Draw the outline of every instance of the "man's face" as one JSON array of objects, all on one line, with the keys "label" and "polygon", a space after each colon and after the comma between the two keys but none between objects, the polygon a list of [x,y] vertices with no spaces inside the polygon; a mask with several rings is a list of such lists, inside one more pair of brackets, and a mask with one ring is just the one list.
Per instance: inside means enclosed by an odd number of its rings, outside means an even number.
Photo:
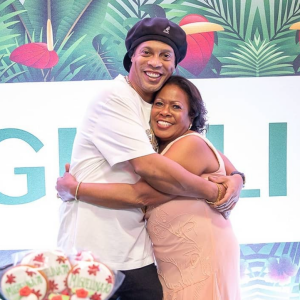
[{"label": "man's face", "polygon": [[129,80],[135,89],[143,99],[145,102],[151,102],[152,100],[153,93],[159,90],[167,79],[171,76],[175,68],[175,54],[172,47],[162,42],[153,40],[144,42],[138,45],[131,59],[132,63],[129,74]]}]

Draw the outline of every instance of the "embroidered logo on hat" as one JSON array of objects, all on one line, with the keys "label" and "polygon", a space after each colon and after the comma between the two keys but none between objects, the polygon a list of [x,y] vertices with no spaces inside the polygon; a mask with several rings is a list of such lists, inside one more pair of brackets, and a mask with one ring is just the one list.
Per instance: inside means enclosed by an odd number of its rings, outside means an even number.
[{"label": "embroidered logo on hat", "polygon": [[169,34],[170,28],[170,26],[166,27],[163,31],[165,33]]}]

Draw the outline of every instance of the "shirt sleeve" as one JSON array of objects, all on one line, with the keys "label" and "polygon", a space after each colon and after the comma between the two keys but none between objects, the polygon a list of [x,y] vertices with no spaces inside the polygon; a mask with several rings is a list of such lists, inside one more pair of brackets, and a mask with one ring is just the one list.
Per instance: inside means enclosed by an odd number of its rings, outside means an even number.
[{"label": "shirt sleeve", "polygon": [[149,124],[149,114],[145,117],[141,110],[141,104],[136,103],[135,100],[127,96],[123,97],[119,96],[114,93],[108,95],[106,100],[101,103],[93,134],[94,138],[93,142],[111,166],[135,158],[155,153],[146,133],[145,123]]}]

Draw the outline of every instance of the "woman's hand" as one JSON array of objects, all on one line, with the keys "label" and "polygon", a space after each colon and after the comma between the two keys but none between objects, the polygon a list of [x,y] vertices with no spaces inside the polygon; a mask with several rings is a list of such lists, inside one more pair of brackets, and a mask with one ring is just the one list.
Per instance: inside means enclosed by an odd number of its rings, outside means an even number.
[{"label": "woman's hand", "polygon": [[69,172],[70,165],[66,163],[65,168],[66,172],[64,173],[63,177],[59,177],[57,180],[56,184],[57,196],[63,200],[61,201],[69,201],[74,200],[74,197],[76,189],[78,183],[75,178]]}]

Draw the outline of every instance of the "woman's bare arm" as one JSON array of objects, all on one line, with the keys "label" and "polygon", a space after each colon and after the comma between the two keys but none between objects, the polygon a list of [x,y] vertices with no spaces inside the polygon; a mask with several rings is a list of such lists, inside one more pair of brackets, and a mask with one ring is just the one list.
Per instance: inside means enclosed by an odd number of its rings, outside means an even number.
[{"label": "woman's bare arm", "polygon": [[[174,196],[161,193],[154,189],[144,181],[140,180],[136,184],[110,183],[80,183],[77,193],[77,199],[84,202],[114,209],[139,208],[150,205],[158,205],[166,202],[174,198]],[[67,164],[64,176],[57,179],[56,187],[58,194],[63,201],[69,201],[74,200],[78,183],[74,177],[69,172],[69,164]]]},{"label": "woman's bare arm", "polygon": [[229,159],[221,152],[219,150],[218,152],[222,158],[224,162],[225,165],[226,175],[230,175],[233,171],[236,171],[236,169]]}]

